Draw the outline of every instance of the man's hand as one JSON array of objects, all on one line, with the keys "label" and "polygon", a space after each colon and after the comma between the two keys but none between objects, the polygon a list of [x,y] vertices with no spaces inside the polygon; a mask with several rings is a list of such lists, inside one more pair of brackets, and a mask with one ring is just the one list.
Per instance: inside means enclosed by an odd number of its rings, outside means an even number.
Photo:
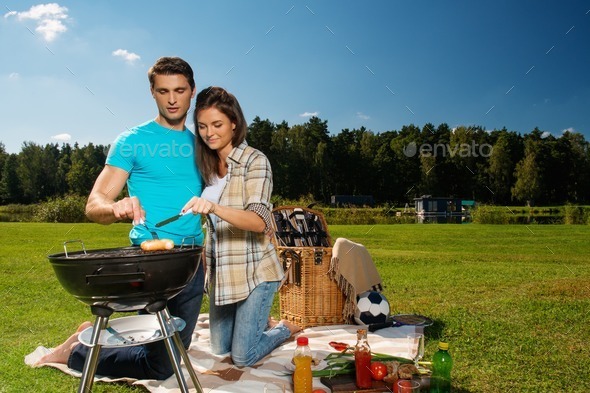
[{"label": "man's hand", "polygon": [[143,224],[145,219],[145,212],[142,207],[137,197],[126,197],[112,204],[113,214],[117,221],[128,219],[132,220],[134,225]]},{"label": "man's hand", "polygon": [[142,208],[139,200],[135,197],[126,197],[120,200],[116,201],[116,199],[124,187],[129,176],[128,172],[116,167],[106,165],[98,177],[89,196],[86,207],[86,214],[89,219],[100,224],[110,224],[120,220],[129,219],[133,220],[135,224],[144,222],[145,218],[145,212]]}]

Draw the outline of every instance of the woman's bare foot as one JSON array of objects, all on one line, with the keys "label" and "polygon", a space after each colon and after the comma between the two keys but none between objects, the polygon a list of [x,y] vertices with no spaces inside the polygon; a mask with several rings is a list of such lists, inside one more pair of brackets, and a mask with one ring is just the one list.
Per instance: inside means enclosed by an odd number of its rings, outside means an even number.
[{"label": "woman's bare foot", "polygon": [[281,323],[288,328],[291,334],[291,336],[296,333],[302,330],[299,326],[292,323],[284,319],[283,319],[279,322]]},{"label": "woman's bare foot", "polygon": [[85,321],[77,329],[75,333],[70,336],[65,342],[59,345],[50,352],[50,353],[43,356],[36,362],[36,365],[42,365],[48,363],[54,363],[67,364],[68,359],[74,347],[79,344],[78,337],[81,332],[92,325],[89,321]]},{"label": "woman's bare foot", "polygon": [[268,330],[270,330],[276,327],[279,323],[279,321],[275,319],[271,316],[269,316],[267,324],[268,328]]},{"label": "woman's bare foot", "polygon": [[290,332],[291,336],[296,333],[302,330],[301,329],[300,327],[284,319],[283,319],[279,321],[270,316],[269,315],[268,322],[268,330],[270,330],[274,329],[277,325],[282,325],[288,328]]}]

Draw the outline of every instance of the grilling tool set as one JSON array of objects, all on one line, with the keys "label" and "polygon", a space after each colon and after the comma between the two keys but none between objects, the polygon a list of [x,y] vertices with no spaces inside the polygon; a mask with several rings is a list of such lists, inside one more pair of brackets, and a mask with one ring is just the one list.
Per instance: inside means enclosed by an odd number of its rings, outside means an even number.
[{"label": "grilling tool set", "polygon": [[280,246],[293,247],[330,247],[327,232],[319,217],[314,213],[307,209],[297,208],[276,209],[272,212],[277,230],[276,233],[278,242]]}]

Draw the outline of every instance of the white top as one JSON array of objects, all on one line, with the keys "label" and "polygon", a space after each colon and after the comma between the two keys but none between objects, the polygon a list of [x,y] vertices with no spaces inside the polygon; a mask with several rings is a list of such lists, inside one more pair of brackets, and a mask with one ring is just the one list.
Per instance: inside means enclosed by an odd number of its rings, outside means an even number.
[{"label": "white top", "polygon": [[[216,175],[212,185],[206,186],[202,193],[201,197],[213,203],[218,203],[222,192],[227,180],[227,173],[224,177],[220,178]],[[216,225],[217,217],[213,212],[210,217],[214,228]],[[211,247],[215,247],[214,246],[216,240],[216,234],[214,231],[212,235],[214,242],[212,242]]]}]

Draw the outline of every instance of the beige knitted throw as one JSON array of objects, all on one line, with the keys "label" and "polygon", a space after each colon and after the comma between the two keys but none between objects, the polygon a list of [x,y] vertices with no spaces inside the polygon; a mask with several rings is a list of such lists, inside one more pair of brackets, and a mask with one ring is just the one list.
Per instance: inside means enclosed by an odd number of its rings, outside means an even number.
[{"label": "beige knitted throw", "polygon": [[354,322],[353,317],[356,306],[356,298],[358,294],[370,290],[381,291],[382,285],[380,276],[368,251],[362,244],[356,243],[344,238],[338,238],[333,245],[332,257],[328,274],[335,281],[345,296],[345,302],[342,315],[345,321],[349,321]]}]

